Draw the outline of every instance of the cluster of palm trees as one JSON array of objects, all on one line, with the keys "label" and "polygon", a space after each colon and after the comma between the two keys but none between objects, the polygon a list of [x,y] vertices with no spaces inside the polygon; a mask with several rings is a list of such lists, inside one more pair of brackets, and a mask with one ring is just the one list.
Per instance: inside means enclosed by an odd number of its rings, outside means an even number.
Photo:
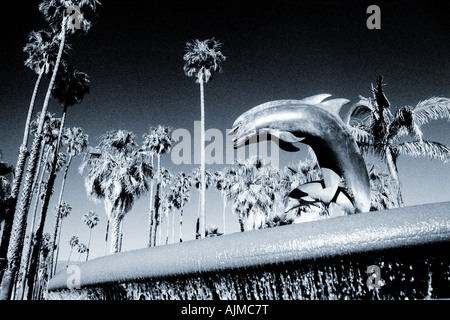
[{"label": "cluster of palm trees", "polygon": [[[57,134],[53,150],[48,152],[48,179],[43,190],[41,210],[33,236],[30,257],[27,268],[29,281],[28,298],[32,297],[35,280],[39,266],[39,256],[42,251],[44,235],[44,226],[57,171],[58,163],[61,159],[59,151],[65,131],[64,126],[67,114],[68,108],[81,102],[83,98],[89,91],[89,80],[86,74],[75,69],[68,60],[71,47],[67,42],[67,38],[74,32],[85,33],[91,28],[96,9],[99,4],[98,0],[43,0],[39,5],[39,9],[48,23],[49,29],[29,33],[29,42],[23,49],[29,55],[24,64],[38,74],[32,95],[26,120],[23,141],[19,149],[19,155],[5,215],[0,253],[1,273],[1,280],[0,299],[8,299],[12,297],[14,285],[18,279],[18,274],[27,226],[27,220],[43,155],[49,147],[45,132],[48,115],[47,109],[51,97],[59,102],[63,108],[61,117],[56,124]],[[28,142],[32,119],[38,90],[45,75],[49,76],[48,87],[36,125],[33,140],[29,149]],[[70,16],[66,9],[72,6],[76,6],[80,8],[78,19],[80,23],[80,29],[71,28]],[[50,256],[53,255],[55,244],[54,239],[50,239]],[[59,208],[56,213],[59,217]]]}]

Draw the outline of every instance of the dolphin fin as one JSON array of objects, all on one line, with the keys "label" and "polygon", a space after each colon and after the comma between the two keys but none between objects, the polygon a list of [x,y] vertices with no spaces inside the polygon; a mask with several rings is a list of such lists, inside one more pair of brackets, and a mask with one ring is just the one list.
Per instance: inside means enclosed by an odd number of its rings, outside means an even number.
[{"label": "dolphin fin", "polygon": [[311,96],[303,99],[299,101],[300,103],[305,104],[309,104],[314,105],[319,104],[325,99],[331,96],[330,94],[316,94],[318,95]]},{"label": "dolphin fin", "polygon": [[317,181],[315,182],[310,182],[299,186],[298,189],[302,192],[311,197],[314,198],[318,199],[318,198],[324,187],[321,181]]},{"label": "dolphin fin", "polygon": [[234,128],[230,130],[227,134],[229,135],[233,135],[236,134],[239,128],[239,126],[235,126]]},{"label": "dolphin fin", "polygon": [[344,105],[351,101],[350,100],[342,98],[337,98],[339,99],[334,99],[322,102],[319,104],[317,104],[318,106],[323,108],[337,115],[339,115],[340,110],[343,106]]},{"label": "dolphin fin", "polygon": [[293,143],[286,142],[282,140],[279,140],[275,142],[283,151],[292,152],[296,152],[300,150],[301,149],[297,147],[292,144]]},{"label": "dolphin fin", "polygon": [[326,187],[332,187],[336,186],[336,189],[339,185],[341,180],[341,178],[337,173],[332,170],[328,168],[321,168],[323,178],[325,186]]},{"label": "dolphin fin", "polygon": [[281,140],[285,142],[294,143],[300,142],[306,138],[302,137],[298,137],[288,131],[283,131],[271,129],[260,129],[265,131],[272,136],[274,136]]},{"label": "dolphin fin", "polygon": [[293,190],[288,194],[289,199],[290,198],[299,199],[302,197],[307,195],[306,193],[302,191],[297,188]]},{"label": "dolphin fin", "polygon": [[310,207],[319,208],[321,208],[316,205],[317,200],[310,197],[305,194],[305,193],[298,189],[293,189],[295,190],[291,191],[287,198],[285,199],[284,204],[284,212],[286,213],[303,205],[306,205]]},{"label": "dolphin fin", "polygon": [[292,133],[287,131],[283,131],[266,128],[267,129],[261,129],[261,131],[267,132],[270,136],[274,136],[278,139],[274,140],[274,141],[282,150],[290,152],[295,152],[300,150],[301,149],[297,147],[292,144],[295,143],[300,142],[305,139],[302,137],[298,137],[293,134]]}]

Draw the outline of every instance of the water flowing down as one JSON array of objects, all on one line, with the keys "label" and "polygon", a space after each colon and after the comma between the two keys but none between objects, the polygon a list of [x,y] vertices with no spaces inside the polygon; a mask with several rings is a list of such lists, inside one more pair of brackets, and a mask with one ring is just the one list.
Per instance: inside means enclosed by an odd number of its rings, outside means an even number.
[{"label": "water flowing down", "polygon": [[[450,247],[450,202],[445,202],[376,212],[372,212],[268,229],[185,242],[177,244],[124,252],[95,259],[79,266],[79,277],[81,289],[68,289],[67,284],[71,273],[60,272],[49,282],[47,298],[51,299],[164,300],[208,300],[212,299],[235,300],[368,299],[430,299],[450,297],[450,258],[448,254]],[[378,266],[380,273],[376,275],[367,272],[369,266]]]}]

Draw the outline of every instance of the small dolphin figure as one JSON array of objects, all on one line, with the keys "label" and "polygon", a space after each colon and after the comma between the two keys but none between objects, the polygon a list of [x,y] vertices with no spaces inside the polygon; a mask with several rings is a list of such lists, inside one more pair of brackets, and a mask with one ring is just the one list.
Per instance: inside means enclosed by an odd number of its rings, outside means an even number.
[{"label": "small dolphin figure", "polygon": [[[307,183],[292,191],[285,205],[286,212],[302,205],[321,201],[326,204],[335,203],[347,211],[354,212],[365,212],[370,210],[370,184],[365,162],[351,133],[338,114],[341,107],[350,101],[346,99],[334,99],[323,101],[332,95],[326,94],[320,94],[300,100],[278,100],[265,103],[248,110],[236,119],[229,134],[236,134],[233,139],[235,149],[252,142],[252,137],[264,134],[270,139],[274,137],[280,148],[286,151],[293,152],[300,150],[295,144],[301,142],[310,146],[316,155],[318,163],[322,171],[323,181],[318,181]],[[340,186],[342,176],[344,179],[347,189]]]}]

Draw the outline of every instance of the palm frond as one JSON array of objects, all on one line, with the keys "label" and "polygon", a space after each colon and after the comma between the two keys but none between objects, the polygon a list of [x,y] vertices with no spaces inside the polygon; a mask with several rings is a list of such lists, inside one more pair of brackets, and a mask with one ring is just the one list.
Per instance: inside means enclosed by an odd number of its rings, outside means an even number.
[{"label": "palm frond", "polygon": [[437,159],[446,162],[450,161],[450,148],[438,142],[423,140],[421,141],[409,141],[401,143],[395,146],[394,150],[397,154],[410,156],[415,157],[424,157],[432,159]]},{"label": "palm frond", "polygon": [[355,127],[351,126],[348,127],[348,128],[352,134],[358,144],[372,144],[373,139],[373,135],[366,129],[362,126]]},{"label": "palm frond", "polygon": [[427,123],[431,120],[435,120],[439,119],[446,118],[450,120],[450,99],[443,97],[432,97],[432,98],[419,102],[413,110],[414,122],[420,126]]},{"label": "palm frond", "polygon": [[402,136],[409,135],[418,140],[422,140],[422,132],[419,125],[416,123],[413,110],[410,107],[406,106],[397,110],[393,119],[389,126],[389,133],[387,139],[388,141],[397,140]]}]

